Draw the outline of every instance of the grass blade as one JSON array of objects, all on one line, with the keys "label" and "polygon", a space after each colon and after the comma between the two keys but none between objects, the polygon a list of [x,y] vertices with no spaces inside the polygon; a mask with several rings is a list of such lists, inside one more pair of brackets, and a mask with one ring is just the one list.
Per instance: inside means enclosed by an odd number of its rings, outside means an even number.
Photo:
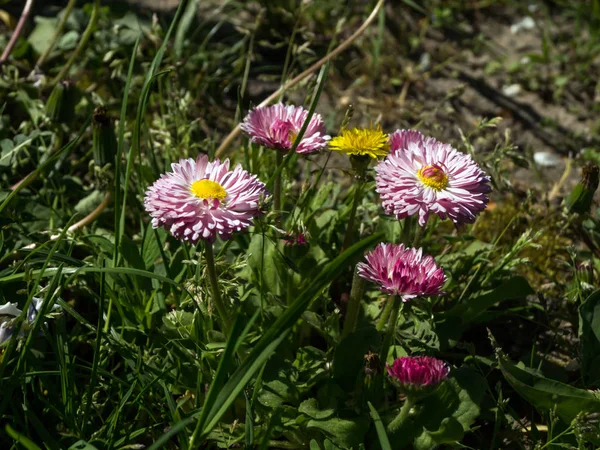
[{"label": "grass blade", "polygon": [[377,411],[369,401],[368,403],[369,408],[371,416],[374,422],[380,445],[382,450],[392,450],[385,428]]}]

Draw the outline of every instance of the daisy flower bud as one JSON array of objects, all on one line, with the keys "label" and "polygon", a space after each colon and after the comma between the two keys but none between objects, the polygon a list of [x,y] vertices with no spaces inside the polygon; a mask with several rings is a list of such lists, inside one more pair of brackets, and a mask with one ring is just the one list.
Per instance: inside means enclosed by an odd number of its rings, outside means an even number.
[{"label": "daisy flower bud", "polygon": [[432,256],[422,254],[422,249],[406,248],[402,244],[398,245],[387,243],[380,243],[373,251],[365,255],[366,262],[362,262],[357,265],[357,270],[359,276],[380,286],[380,290],[391,295],[399,295],[404,302],[418,296],[442,295],[441,289],[445,281],[444,270],[438,266]]}]

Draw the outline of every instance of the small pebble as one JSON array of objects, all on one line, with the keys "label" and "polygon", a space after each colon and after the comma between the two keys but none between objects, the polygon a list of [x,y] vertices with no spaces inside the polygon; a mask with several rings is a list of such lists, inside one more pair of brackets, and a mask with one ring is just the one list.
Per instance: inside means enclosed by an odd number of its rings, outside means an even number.
[{"label": "small pebble", "polygon": [[503,94],[506,96],[510,97],[514,97],[518,95],[521,91],[522,89],[520,84],[510,84],[512,85],[504,86],[503,89]]},{"label": "small pebble", "polygon": [[526,16],[521,20],[511,25],[510,30],[512,34],[516,34],[522,31],[527,31],[531,30],[535,28],[535,21],[530,16]]},{"label": "small pebble", "polygon": [[538,166],[543,167],[555,167],[561,164],[562,161],[560,157],[554,153],[550,152],[536,152],[533,156],[534,161]]}]

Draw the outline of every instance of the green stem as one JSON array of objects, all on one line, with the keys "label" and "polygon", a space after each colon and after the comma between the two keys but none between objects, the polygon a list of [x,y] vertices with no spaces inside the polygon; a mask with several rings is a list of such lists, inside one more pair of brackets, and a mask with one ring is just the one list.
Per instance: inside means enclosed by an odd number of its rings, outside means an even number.
[{"label": "green stem", "polygon": [[409,245],[411,234],[411,232],[415,222],[415,218],[412,216],[407,216],[403,221],[403,225],[401,235],[401,242],[405,245]]},{"label": "green stem", "polygon": [[400,429],[405,422],[408,417],[410,411],[415,404],[415,400],[411,395],[407,396],[401,409],[397,417],[393,421],[388,424],[387,430],[389,435],[392,435]]},{"label": "green stem", "polygon": [[229,337],[231,328],[231,319],[228,312],[228,308],[221,298],[216,271],[214,256],[214,252],[212,243],[206,242],[205,247],[206,268],[213,296],[213,301],[221,320],[226,337]]},{"label": "green stem", "polygon": [[421,226],[417,224],[416,229],[414,235],[413,242],[412,246],[415,248],[418,248],[423,237],[425,233],[425,226]]},{"label": "green stem", "polygon": [[362,194],[362,188],[364,184],[364,180],[362,176],[358,179],[358,182],[354,195],[354,196],[347,227],[342,246],[342,251],[346,249],[351,246],[352,240],[354,237],[355,220],[357,208],[360,202]]},{"label": "green stem", "polygon": [[392,299],[388,299],[385,304],[384,309],[377,323],[376,328],[377,331],[381,332],[388,321],[393,307],[393,301]]},{"label": "green stem", "polygon": [[58,75],[52,80],[49,86],[54,86],[67,75],[71,67],[77,59],[89,40],[93,32],[98,19],[98,15],[100,7],[100,0],[95,0],[90,20],[77,47],[67,62],[62,68]]},{"label": "green stem", "polygon": [[[278,222],[280,221],[281,213],[281,170],[275,178],[274,182],[273,203],[274,209],[276,216],[276,221]],[[276,164],[277,169],[283,162],[283,152],[279,150],[276,150],[277,153]]]},{"label": "green stem", "polygon": [[77,0],[70,0],[63,12],[63,14],[51,39],[49,44],[43,54],[39,58],[36,63],[36,67],[41,67],[51,52],[58,38],[62,33],[64,27],[75,5]]},{"label": "green stem", "polygon": [[402,304],[402,300],[399,296],[395,296],[392,302],[392,305],[390,317],[388,325],[382,346],[382,350],[380,356],[383,365],[385,365],[390,346],[391,346],[395,332],[400,308]]},{"label": "green stem", "polygon": [[360,310],[360,305],[364,291],[366,282],[363,278],[359,276],[357,270],[355,269],[353,277],[352,286],[344,323],[343,331],[341,337],[342,339],[346,337],[355,330]]}]

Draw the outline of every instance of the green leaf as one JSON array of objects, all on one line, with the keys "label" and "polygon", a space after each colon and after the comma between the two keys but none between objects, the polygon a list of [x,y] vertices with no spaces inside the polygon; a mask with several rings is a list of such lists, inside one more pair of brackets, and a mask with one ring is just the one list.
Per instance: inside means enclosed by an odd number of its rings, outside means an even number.
[{"label": "green leaf", "polygon": [[323,420],[332,417],[335,413],[335,409],[332,408],[323,410],[319,409],[318,401],[314,398],[310,398],[310,399],[303,401],[298,408],[298,412],[306,415],[311,418],[319,420]]},{"label": "green leaf", "polygon": [[430,449],[440,444],[457,442],[462,439],[464,434],[480,413],[479,405],[484,397],[486,381],[479,373],[467,368],[460,368],[453,371],[445,383],[437,390],[423,401],[421,412],[414,423],[422,426],[422,432],[414,441],[415,449]]},{"label": "green leaf", "polygon": [[260,288],[262,292],[268,292],[272,295],[277,296],[281,295],[282,291],[282,275],[279,271],[285,267],[285,263],[274,244],[267,238],[260,234],[255,234],[252,238],[248,250],[249,255],[248,264],[252,274],[252,281]]},{"label": "green leaf", "polygon": [[42,450],[35,443],[15,430],[8,424],[7,424],[5,428],[6,431],[9,436],[28,450]]},{"label": "green leaf", "polygon": [[332,417],[322,420],[310,419],[305,426],[309,429],[315,429],[320,431],[337,446],[346,449],[357,448],[359,444],[363,443],[365,435],[368,431],[370,419],[366,416],[359,416],[348,418]]},{"label": "green leaf", "polygon": [[392,448],[388,437],[384,427],[377,411],[369,401],[368,404],[370,410],[371,416],[374,422],[380,445],[382,450],[391,450]]},{"label": "green leaf", "polygon": [[522,298],[535,293],[525,278],[516,275],[494,289],[485,293],[471,297],[466,301],[457,305],[449,311],[449,315],[461,318],[463,323],[468,323],[474,321],[477,317],[488,309],[502,302],[513,299]]},{"label": "green leaf", "polygon": [[142,257],[144,264],[146,270],[152,270],[157,260],[161,254],[161,249],[166,239],[166,231],[162,228],[154,230],[150,222],[146,229],[142,246]]},{"label": "green leaf", "polygon": [[83,440],[79,440],[71,446],[70,446],[68,450],[97,450],[97,448]]},{"label": "green leaf", "polygon": [[594,384],[600,381],[600,289],[591,294],[579,308],[579,336],[581,348],[581,367],[582,375],[588,384]]},{"label": "green leaf", "polygon": [[296,387],[298,375],[297,371],[290,362],[280,358],[274,357],[269,360],[263,373],[261,388],[257,398],[260,403],[268,407],[274,408],[286,404],[297,404],[299,400],[299,393]]},{"label": "green leaf", "polygon": [[493,290],[477,295],[471,296],[466,300],[458,304],[451,309],[438,315],[436,327],[438,337],[442,343],[441,348],[450,348],[456,345],[462,334],[469,326],[475,322],[479,322],[481,318],[485,317],[484,313],[490,308],[499,304],[505,301],[521,298],[535,293],[525,278],[518,276],[511,278]]},{"label": "green leaf", "polygon": [[145,270],[145,264],[143,259],[142,259],[138,250],[138,245],[131,240],[128,236],[123,236],[120,246],[120,251],[126,261],[132,268],[140,270]]},{"label": "green leaf", "polygon": [[92,212],[102,201],[105,195],[104,193],[98,190],[95,190],[83,198],[75,205],[74,210],[78,213],[82,215],[86,215]]},{"label": "green leaf", "polygon": [[28,41],[34,49],[36,53],[40,54],[44,53],[49,46],[56,29],[58,22],[58,18],[51,18],[36,16],[35,19],[36,25],[32,32],[28,35]]},{"label": "green leaf", "polygon": [[600,400],[593,394],[586,390],[580,389],[546,378],[538,372],[525,367],[522,363],[515,365],[502,356],[498,355],[499,366],[504,376],[516,392],[524,398],[542,413],[546,412],[556,407],[556,412],[559,418],[568,424],[581,412],[600,413]]}]

